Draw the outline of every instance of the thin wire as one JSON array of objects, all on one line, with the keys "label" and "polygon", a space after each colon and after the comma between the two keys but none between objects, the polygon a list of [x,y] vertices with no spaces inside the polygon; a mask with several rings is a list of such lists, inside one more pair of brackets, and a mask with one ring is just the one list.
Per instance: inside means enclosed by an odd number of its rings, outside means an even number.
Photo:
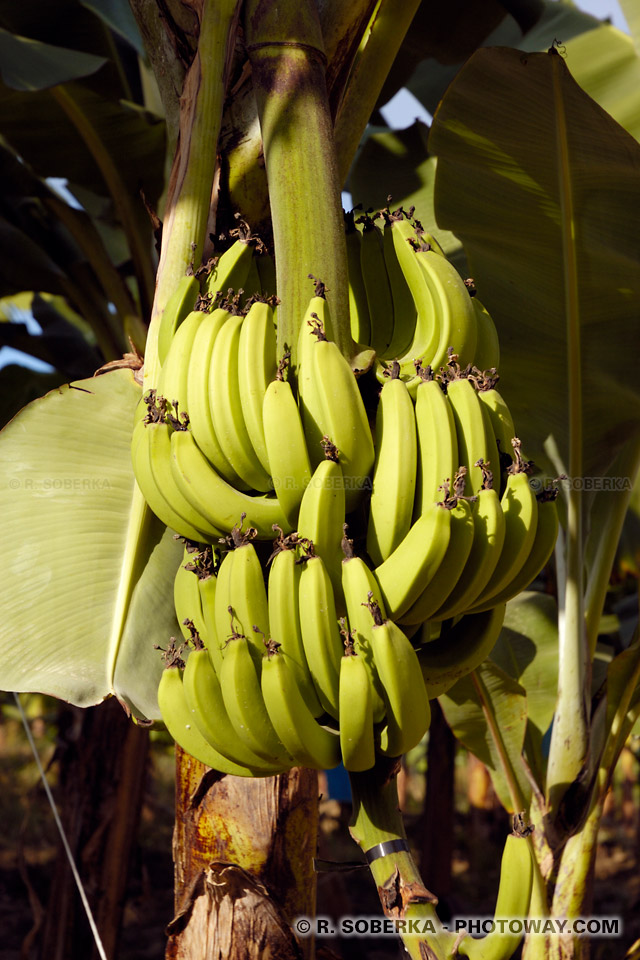
[{"label": "thin wire", "polygon": [[25,730],[30,745],[45,789],[62,842],[88,921],[101,960],[108,960],[80,876],[73,858],[73,854],[70,847],[51,792],[27,719],[18,694],[14,692],[14,696]]}]

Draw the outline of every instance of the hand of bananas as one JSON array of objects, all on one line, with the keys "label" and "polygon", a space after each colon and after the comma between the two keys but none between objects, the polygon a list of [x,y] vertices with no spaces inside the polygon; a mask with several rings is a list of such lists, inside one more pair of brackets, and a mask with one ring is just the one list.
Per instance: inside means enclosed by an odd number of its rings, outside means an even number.
[{"label": "hand of bananas", "polygon": [[[486,658],[501,631],[505,602],[532,582],[550,557],[558,530],[554,488],[535,494],[507,405],[497,390],[498,341],[490,316],[437,247],[410,216],[386,210],[381,228],[371,216],[347,217],[352,334],[377,352],[375,375],[382,384],[374,411],[366,408],[357,378],[331,338],[331,320],[319,281],[300,328],[296,368],[276,353],[277,299],[262,293],[262,277],[273,277],[273,266],[240,239],[215,263],[201,294],[199,281],[189,276],[168,304],[160,323],[161,371],[157,385],[145,397],[133,432],[132,457],[137,481],[152,510],[186,542],[184,562],[175,579],[176,612],[185,634],[181,648],[172,643],[158,693],[161,713],[171,734],[190,754],[225,773],[264,777],[300,765],[324,769],[343,761],[348,770],[363,771],[374,765],[376,751],[396,757],[420,742],[430,723],[429,699],[442,693]],[[256,291],[243,301],[244,286]]]}]

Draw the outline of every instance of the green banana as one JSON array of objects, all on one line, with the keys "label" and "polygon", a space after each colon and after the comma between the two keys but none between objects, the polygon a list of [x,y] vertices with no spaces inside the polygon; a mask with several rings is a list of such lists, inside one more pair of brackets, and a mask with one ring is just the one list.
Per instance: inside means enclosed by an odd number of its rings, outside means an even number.
[{"label": "green banana", "polygon": [[358,772],[370,769],[375,763],[375,747],[374,722],[370,674],[361,656],[357,655],[353,643],[347,642],[345,646],[345,653],[340,663],[339,684],[339,732],[342,761],[348,771]]},{"label": "green banana", "polygon": [[391,620],[384,619],[376,602],[370,596],[369,608],[374,621],[372,647],[377,672],[384,690],[387,724],[381,731],[379,750],[385,755],[394,757],[400,756],[418,744],[429,728],[431,712],[416,653],[411,643],[399,627]]},{"label": "green banana", "polygon": [[483,372],[492,369],[497,369],[500,365],[500,350],[498,334],[493,319],[490,314],[473,292],[472,299],[472,304],[475,312],[478,331],[476,350],[473,359],[473,365]]},{"label": "green banana", "polygon": [[224,703],[230,722],[238,735],[253,752],[270,763],[289,768],[296,765],[280,740],[270,720],[261,690],[260,669],[256,667],[251,651],[251,642],[244,635],[233,633],[228,640],[221,666],[219,677]]},{"label": "green banana", "polygon": [[490,654],[500,634],[505,614],[505,604],[501,604],[481,613],[469,613],[464,615],[451,626],[442,628],[438,639],[429,638],[429,623],[422,628],[423,643],[417,650],[417,655],[429,699],[434,699],[445,693],[460,679],[475,670]]},{"label": "green banana", "polygon": [[[498,463],[506,481],[506,472],[513,462],[513,452],[512,441],[516,434],[512,417],[509,409],[504,399],[495,387],[498,381],[498,375],[489,371],[476,379],[478,390],[478,397],[482,404],[489,421],[496,440],[500,460],[495,464],[495,469],[498,470]],[[504,487],[501,483],[501,493]]]},{"label": "green banana", "polygon": [[184,639],[189,640],[192,634],[186,624],[190,622],[203,640],[207,637],[207,630],[203,614],[199,584],[199,577],[197,571],[192,562],[193,555],[189,547],[185,546],[182,562],[178,568],[174,581],[174,603],[176,615]]},{"label": "green banana", "polygon": [[230,721],[224,703],[221,685],[206,648],[202,647],[190,652],[183,675],[183,685],[186,701],[197,727],[204,738],[212,747],[229,760],[250,770],[252,776],[271,776],[288,769],[287,765],[268,762],[254,753],[237,733]]},{"label": "green banana", "polygon": [[301,539],[311,541],[315,554],[321,557],[329,573],[338,607],[342,611],[342,541],[345,518],[345,501],[344,482],[340,463],[331,458],[332,448],[330,443],[327,447],[327,457],[316,468],[303,494],[299,509],[297,531]]},{"label": "green banana", "polygon": [[423,371],[420,377],[425,377],[417,388],[415,406],[415,414],[418,446],[415,509],[416,518],[426,511],[432,504],[441,498],[440,488],[444,481],[450,484],[461,461],[458,452],[458,443],[452,409],[439,382],[433,379],[427,379],[427,371]]},{"label": "green banana", "polygon": [[389,345],[393,340],[394,310],[393,298],[384,255],[382,234],[369,214],[365,214],[356,221],[362,225],[361,256],[361,269],[367,300],[370,322],[370,345],[380,357],[386,357]]},{"label": "green banana", "polygon": [[345,212],[345,230],[349,284],[349,307],[351,334],[355,343],[370,345],[371,327],[369,311],[360,258],[362,241],[361,231],[356,227],[354,220],[354,211]]},{"label": "green banana", "polygon": [[320,716],[324,711],[316,694],[314,685],[310,674],[303,643],[299,607],[299,583],[302,565],[298,562],[298,538],[295,533],[285,537],[281,534],[276,541],[274,551],[270,563],[267,594],[268,600],[268,612],[271,636],[280,646],[281,651],[287,658],[289,670],[293,673],[297,685],[309,709],[314,717]]},{"label": "green banana", "polygon": [[417,307],[411,290],[403,271],[404,260],[399,259],[394,238],[393,220],[403,216],[402,210],[392,213],[387,209],[380,212],[384,220],[383,237],[383,254],[389,280],[393,304],[393,335],[385,353],[386,358],[394,359],[404,355],[413,344],[417,320]]},{"label": "green banana", "polygon": [[499,461],[495,438],[485,418],[482,405],[478,397],[478,393],[471,379],[466,377],[452,357],[450,362],[451,378],[447,382],[447,398],[451,406],[457,433],[459,462],[468,467],[467,485],[465,490],[466,494],[476,494],[483,486],[484,476],[481,468],[477,465],[480,460],[492,469],[496,469]]},{"label": "green banana", "polygon": [[172,414],[176,419],[181,419],[183,414],[188,413],[188,395],[189,365],[194,342],[198,330],[207,315],[200,311],[193,311],[187,315],[176,331],[160,373],[157,386],[157,395],[165,398],[167,402],[167,412]]},{"label": "green banana", "polygon": [[213,426],[209,404],[209,373],[214,343],[220,331],[230,316],[226,307],[219,307],[205,317],[195,336],[188,369],[187,405],[191,430],[198,446],[221,477],[238,490],[250,490],[250,486],[241,479],[226,458]]},{"label": "green banana", "polygon": [[[494,917],[494,921],[508,921],[513,918],[522,919],[528,916],[533,886],[534,868],[531,844],[525,832],[514,832],[507,836],[501,861],[500,880]],[[508,922],[503,925],[507,929],[502,930],[502,924],[496,922],[493,931],[480,939],[474,939],[468,935],[457,945],[458,953],[472,960],[510,960],[522,939],[522,932],[509,932]]]},{"label": "green banana", "polygon": [[311,479],[311,467],[300,412],[289,382],[283,378],[283,364],[280,364],[278,377],[269,384],[264,394],[262,416],[267,454],[273,486],[283,513],[292,527],[296,527],[302,497]]},{"label": "green banana", "polygon": [[238,358],[241,330],[244,318],[240,315],[231,315],[220,330],[213,345],[209,374],[209,402],[212,424],[224,454],[234,470],[253,490],[266,491],[271,489],[270,477],[261,464],[253,448],[243,415],[240,392]]},{"label": "green banana", "polygon": [[298,337],[297,348],[297,365],[295,371],[295,379],[297,383],[298,399],[311,467],[315,468],[323,459],[322,404],[314,369],[312,352],[316,342],[313,332],[319,319],[325,332],[330,325],[330,316],[322,284],[317,283],[316,288],[317,293],[311,299],[303,318]]},{"label": "green banana", "polygon": [[210,263],[211,268],[204,278],[203,286],[205,295],[215,300],[219,295],[226,296],[229,290],[238,290],[245,287],[254,255],[254,245],[250,238],[239,238],[225,251]]},{"label": "green banana", "polygon": [[339,711],[339,670],[343,647],[340,634],[331,578],[321,556],[315,555],[311,546],[302,566],[299,583],[299,607],[302,638],[306,659],[318,698],[325,711],[337,720]]},{"label": "green banana", "polygon": [[423,512],[396,549],[374,572],[381,590],[388,616],[396,620],[407,611],[424,591],[442,563],[448,547],[451,528],[451,512],[439,503],[434,503]]},{"label": "green banana", "polygon": [[274,494],[251,496],[233,488],[216,472],[198,447],[190,430],[176,430],[171,437],[171,472],[182,495],[203,517],[223,531],[229,531],[242,515],[246,513],[247,525],[257,528],[259,537],[266,539],[271,537],[274,523],[282,527],[285,532],[290,532],[291,528]]},{"label": "green banana", "polygon": [[276,375],[277,368],[276,357],[276,335],[272,305],[267,302],[255,299],[242,323],[238,348],[238,375],[241,406],[245,425],[253,450],[265,472],[270,475],[270,467],[263,423],[263,401],[267,387]]},{"label": "green banana", "polygon": [[157,349],[160,365],[164,364],[172,341],[177,330],[184,319],[193,309],[200,294],[200,284],[196,277],[192,274],[181,277],[166,304],[159,321]]},{"label": "green banana", "polygon": [[391,377],[382,387],[376,418],[376,447],[367,533],[367,552],[375,564],[380,564],[390,555],[407,533],[411,525],[415,494],[417,461],[416,417],[412,400],[404,383],[397,376],[400,367],[395,363]]},{"label": "green banana", "polygon": [[[257,627],[265,636],[269,637],[269,610],[261,563],[253,543],[256,533],[255,528],[249,528],[243,532],[239,526],[234,526],[229,539],[231,548],[225,555],[219,568],[214,603],[214,614],[217,637],[224,641],[229,635],[232,621],[233,630],[243,634],[253,646],[254,660],[258,664],[264,653],[264,644],[252,628]],[[224,659],[226,646],[221,652]]]},{"label": "green banana", "polygon": [[279,649],[279,645],[270,640],[262,666],[261,687],[269,718],[279,738],[297,765],[319,770],[330,769],[340,764],[340,741],[337,735],[317,723],[296,681],[295,673],[290,668],[287,656]]}]

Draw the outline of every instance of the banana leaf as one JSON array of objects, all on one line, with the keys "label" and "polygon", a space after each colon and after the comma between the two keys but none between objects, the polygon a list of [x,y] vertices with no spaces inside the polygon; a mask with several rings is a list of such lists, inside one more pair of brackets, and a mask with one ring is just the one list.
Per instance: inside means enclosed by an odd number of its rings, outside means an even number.
[{"label": "banana leaf", "polygon": [[105,58],[45,43],[26,37],[19,36],[0,28],[0,74],[4,83],[13,89],[23,91],[42,90],[55,85],[86,76],[100,69],[106,62]]},{"label": "banana leaf", "polygon": [[5,600],[0,638],[1,651],[0,688],[6,690],[43,692],[85,707],[114,694],[139,718],[158,718],[156,694],[162,663],[155,645],[163,646],[178,629],[174,614],[172,582],[182,555],[182,544],[148,511],[136,487],[130,461],[132,415],[142,393],[130,370],[118,370],[99,377],[70,383],[29,404],[0,432],[0,527],[5,556]]}]

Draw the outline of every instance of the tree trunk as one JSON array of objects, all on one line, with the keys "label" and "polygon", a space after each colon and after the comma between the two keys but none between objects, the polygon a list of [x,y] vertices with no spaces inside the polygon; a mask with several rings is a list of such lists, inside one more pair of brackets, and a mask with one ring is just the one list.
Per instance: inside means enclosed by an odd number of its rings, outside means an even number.
[{"label": "tree trunk", "polygon": [[176,823],[174,835],[175,887],[175,916],[169,927],[166,960],[189,960],[209,958],[232,960],[272,957],[282,960],[299,960],[310,955],[311,941],[297,942],[289,925],[299,915],[314,915],[316,881],[313,866],[317,840],[318,795],[317,772],[299,768],[275,777],[248,779],[222,775],[205,767],[176,746]]}]

